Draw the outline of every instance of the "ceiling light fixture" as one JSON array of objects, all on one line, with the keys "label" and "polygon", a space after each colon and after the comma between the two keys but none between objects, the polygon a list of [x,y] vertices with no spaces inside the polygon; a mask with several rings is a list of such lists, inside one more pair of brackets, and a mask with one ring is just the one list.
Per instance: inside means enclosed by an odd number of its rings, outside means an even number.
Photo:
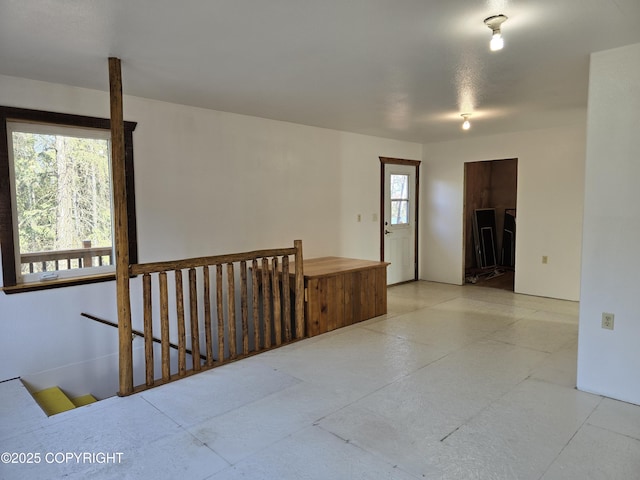
[{"label": "ceiling light fixture", "polygon": [[464,120],[462,125],[462,129],[465,130],[469,130],[471,126],[469,119],[469,117],[472,115],[469,113],[465,113],[467,114],[461,114]]},{"label": "ceiling light fixture", "polygon": [[501,25],[508,19],[505,15],[500,14],[498,15],[490,16],[484,20],[485,25],[492,30],[493,34],[490,43],[490,47],[491,51],[496,51],[502,49],[504,45],[504,41],[502,37],[501,30]]}]

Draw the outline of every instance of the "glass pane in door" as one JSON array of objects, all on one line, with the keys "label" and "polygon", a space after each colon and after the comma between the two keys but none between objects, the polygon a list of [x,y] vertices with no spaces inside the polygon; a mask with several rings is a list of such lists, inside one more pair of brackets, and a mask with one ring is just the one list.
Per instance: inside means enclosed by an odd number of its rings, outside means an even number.
[{"label": "glass pane in door", "polygon": [[404,225],[408,224],[409,206],[409,175],[401,174],[390,174],[390,181],[391,225]]}]

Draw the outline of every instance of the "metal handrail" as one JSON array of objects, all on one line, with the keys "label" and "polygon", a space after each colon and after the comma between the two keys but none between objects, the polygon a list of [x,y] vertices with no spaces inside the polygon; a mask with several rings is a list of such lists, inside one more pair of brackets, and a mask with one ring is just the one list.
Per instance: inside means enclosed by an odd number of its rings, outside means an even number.
[{"label": "metal handrail", "polygon": [[[103,319],[87,313],[81,313],[81,316],[85,317],[97,322],[116,328],[118,328],[117,324],[108,320]],[[132,330],[133,336],[137,336],[142,338],[146,338],[143,332],[133,329]],[[179,349],[178,345],[170,342],[169,344],[170,348],[177,350]],[[160,344],[162,344],[161,340],[155,337],[152,337],[153,342]],[[185,352],[193,357],[193,352],[189,349],[185,349]],[[206,360],[206,356],[201,354],[200,357],[202,360]]]}]

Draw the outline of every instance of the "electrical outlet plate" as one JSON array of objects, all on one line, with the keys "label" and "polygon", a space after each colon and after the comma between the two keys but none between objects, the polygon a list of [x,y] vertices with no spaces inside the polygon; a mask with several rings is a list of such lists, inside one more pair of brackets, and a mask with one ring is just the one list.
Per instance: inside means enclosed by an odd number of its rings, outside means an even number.
[{"label": "electrical outlet plate", "polygon": [[548,256],[542,256],[542,264],[547,264],[548,262]]},{"label": "electrical outlet plate", "polygon": [[614,314],[605,312],[603,312],[602,315],[602,323],[601,325],[603,329],[607,329],[612,330],[614,329]]}]

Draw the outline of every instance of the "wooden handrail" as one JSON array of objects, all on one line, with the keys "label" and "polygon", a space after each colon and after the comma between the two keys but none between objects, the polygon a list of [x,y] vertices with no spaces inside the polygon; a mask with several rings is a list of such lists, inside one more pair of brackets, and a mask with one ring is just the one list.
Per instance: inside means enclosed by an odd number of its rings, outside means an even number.
[{"label": "wooden handrail", "polygon": [[[117,323],[104,319],[95,316],[84,312],[79,315],[88,318],[94,321],[116,328],[118,328]],[[145,339],[145,334],[136,329],[132,329],[132,335],[140,337]],[[162,340],[155,337],[151,337],[152,341],[159,344],[162,344]],[[178,345],[168,342],[169,347],[178,350]],[[186,354],[193,355],[192,351],[190,349],[186,349]],[[206,356],[200,355],[200,359],[206,360]]]},{"label": "wooden handrail", "polygon": [[225,254],[216,256],[198,257],[188,259],[150,263],[130,265],[129,270],[131,276],[144,274],[157,273],[167,271],[183,270],[200,267],[207,265],[227,264],[244,261],[249,261],[255,258],[260,258],[292,255],[296,255],[298,249],[294,248],[268,249],[232,254]]},{"label": "wooden handrail", "polygon": [[47,261],[64,260],[68,259],[83,258],[87,256],[95,257],[112,255],[113,250],[111,246],[106,247],[97,247],[61,250],[24,253],[20,256],[22,264],[33,263]]}]

